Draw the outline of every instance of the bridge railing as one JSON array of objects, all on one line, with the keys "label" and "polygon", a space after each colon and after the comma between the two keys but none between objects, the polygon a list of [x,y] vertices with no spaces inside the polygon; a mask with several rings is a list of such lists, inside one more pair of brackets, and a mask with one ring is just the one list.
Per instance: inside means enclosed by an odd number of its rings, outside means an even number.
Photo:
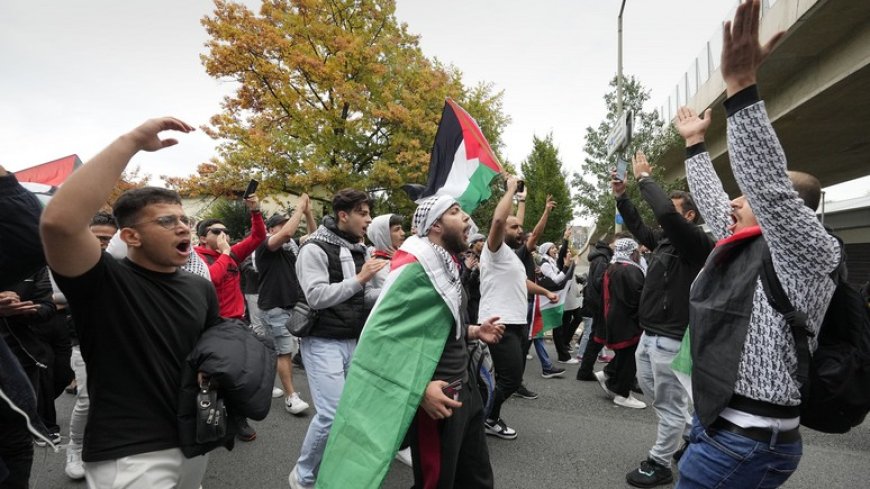
[{"label": "bridge railing", "polygon": [[[699,90],[719,68],[722,45],[722,24],[716,30],[704,45],[678,80],[667,99],[656,109],[665,125],[669,124],[676,117],[677,109],[681,106],[686,105]],[[770,10],[771,6],[782,0],[761,0],[761,18]],[[740,2],[736,0],[724,20],[733,19],[736,9]]]}]

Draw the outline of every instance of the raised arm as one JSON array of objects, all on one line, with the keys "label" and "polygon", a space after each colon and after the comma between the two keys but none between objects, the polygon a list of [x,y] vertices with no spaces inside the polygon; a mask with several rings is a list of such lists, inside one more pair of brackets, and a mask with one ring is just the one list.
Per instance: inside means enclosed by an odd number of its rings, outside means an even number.
[{"label": "raised arm", "polygon": [[506,224],[507,220],[511,213],[513,202],[513,198],[516,193],[517,183],[517,177],[510,175],[506,181],[506,190],[498,204],[494,212],[487,240],[487,246],[491,252],[495,252],[503,245]]},{"label": "raised arm", "polygon": [[706,222],[716,241],[721,240],[729,235],[728,226],[732,223],[730,201],[713,167],[712,162],[704,144],[705,134],[711,122],[711,110],[707,108],[702,119],[691,109],[687,107],[681,107],[678,111],[678,115],[675,127],[684,139],[686,146],[686,171],[689,188],[701,215]]},{"label": "raised arm", "polygon": [[554,208],[556,203],[549,194],[546,199],[545,208],[538,222],[535,227],[529,235],[526,240],[525,246],[530,250],[534,250],[537,246],[537,243],[540,237],[546,228],[546,226],[550,212]]},{"label": "raised arm", "polygon": [[515,216],[522,227],[524,221],[526,206],[526,199],[528,191],[527,184],[521,192],[516,193],[517,204],[517,208]]},{"label": "raised arm", "polygon": [[232,247],[232,251],[234,258],[239,264],[252,254],[263,241],[266,237],[266,231],[258,199],[256,195],[252,195],[245,200],[245,205],[251,214],[251,232],[247,237]]},{"label": "raised arm", "polygon": [[[770,52],[783,33],[776,34],[764,47],[758,41],[759,3],[755,0],[739,5],[733,27],[727,22],[724,29],[721,69],[726,85],[727,98],[725,104],[728,115],[728,145],[732,169],[739,187],[744,193],[764,234],[775,266],[787,292],[791,282],[830,273],[839,263],[840,251],[836,240],[825,231],[812,210],[799,198],[786,172],[786,157],[767,115],[764,103],[760,99],[755,85],[757,69]],[[794,280],[784,279],[790,275]]]},{"label": "raised arm", "polygon": [[310,199],[307,194],[302,194],[298,200],[296,208],[288,221],[284,223],[279,232],[269,237],[267,246],[270,251],[275,251],[290,240],[295,234],[302,218],[303,214],[309,213]]},{"label": "raised arm", "polygon": [[[309,235],[315,232],[318,226],[317,222],[314,216],[311,204],[309,199],[308,205],[306,207],[304,215],[305,215],[306,225]],[[306,196],[308,194],[302,194]]]},{"label": "raised arm", "polygon": [[173,130],[187,133],[193,131],[193,127],[177,119],[168,117],[149,120],[137,128],[117,139],[69,177],[44,210],[40,228],[47,261],[53,270],[67,277],[77,277],[89,270],[98,262],[101,252],[99,241],[88,229],[92,217],[106,201],[129,161],[139,151],[156,151],[177,144],[175,139],[160,139],[159,134],[164,131]]},{"label": "raised arm", "polygon": [[631,200],[626,193],[626,185],[624,181],[617,179],[615,170],[611,174],[611,188],[616,201],[617,208],[627,227],[637,241],[653,251],[657,247],[658,241],[653,230],[648,227],[644,222],[639,212]]}]

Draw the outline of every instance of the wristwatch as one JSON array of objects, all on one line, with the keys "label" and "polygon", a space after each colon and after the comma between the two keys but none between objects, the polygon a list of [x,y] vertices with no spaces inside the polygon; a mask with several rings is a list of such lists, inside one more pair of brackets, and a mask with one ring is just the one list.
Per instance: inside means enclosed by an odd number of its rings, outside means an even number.
[{"label": "wristwatch", "polygon": [[641,172],[639,175],[638,181],[645,179],[650,177],[650,174],[647,172]]}]

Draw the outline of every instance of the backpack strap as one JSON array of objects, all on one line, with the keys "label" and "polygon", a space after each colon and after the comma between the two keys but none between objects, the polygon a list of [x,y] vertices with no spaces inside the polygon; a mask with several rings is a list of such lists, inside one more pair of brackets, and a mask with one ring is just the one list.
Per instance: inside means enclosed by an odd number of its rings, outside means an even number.
[{"label": "backpack strap", "polygon": [[807,315],[802,311],[796,310],[788,298],[776,273],[769,248],[765,246],[762,258],[762,269],[760,276],[765,294],[772,308],[783,315],[791,329],[794,338],[798,363],[797,380],[801,385],[800,389],[803,400],[807,398],[809,383],[809,370],[811,358],[809,347],[809,338],[814,337],[815,333],[807,325]]}]

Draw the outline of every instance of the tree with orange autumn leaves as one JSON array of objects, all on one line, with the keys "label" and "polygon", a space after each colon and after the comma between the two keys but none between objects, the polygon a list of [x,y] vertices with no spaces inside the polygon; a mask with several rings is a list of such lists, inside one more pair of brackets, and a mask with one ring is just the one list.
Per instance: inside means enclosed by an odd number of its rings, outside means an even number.
[{"label": "tree with orange autumn leaves", "polygon": [[429,155],[445,99],[450,96],[474,116],[497,154],[502,146],[501,135],[510,118],[502,112],[502,92],[495,93],[489,83],[465,88],[459,70],[426,57],[406,25],[396,21],[394,0],[264,0],[258,14],[235,2],[216,0],[214,14],[201,20],[210,37],[202,61],[209,76],[237,83],[236,91],[222,101],[223,112],[214,116],[203,130],[218,142],[217,155],[188,178],[165,178],[169,185],[188,195],[229,195],[232,190],[243,189],[249,178],[261,180],[260,195],[276,192],[298,193],[319,188],[327,194],[348,186],[380,193],[394,211],[414,209],[401,187],[404,183],[426,183]]}]

